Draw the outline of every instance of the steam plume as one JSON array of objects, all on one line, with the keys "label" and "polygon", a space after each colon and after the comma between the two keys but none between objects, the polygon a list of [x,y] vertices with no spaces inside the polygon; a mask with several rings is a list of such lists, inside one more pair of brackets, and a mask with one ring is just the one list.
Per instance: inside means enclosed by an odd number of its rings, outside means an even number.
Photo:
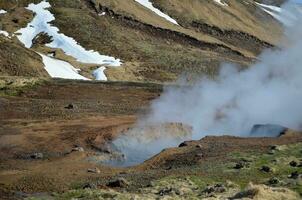
[{"label": "steam plume", "polygon": [[[211,80],[204,78],[196,84],[192,86],[188,86],[168,87],[160,98],[154,101],[151,107],[151,113],[137,124],[149,124],[177,122],[189,125],[193,128],[193,134],[192,139],[199,139],[206,135],[217,135],[224,134],[242,136],[248,136],[253,125],[258,124],[276,124],[295,129],[302,130],[302,36],[302,17],[298,7],[289,4],[283,7],[295,17],[290,18],[291,22],[285,28],[285,36],[280,49],[271,50],[267,50],[259,57],[259,61],[246,70],[242,71],[238,71],[235,66],[224,64],[217,79]],[[121,142],[122,138],[116,141],[116,145],[120,147],[122,151],[126,151],[131,148],[142,153],[147,149],[149,144],[159,152],[162,147],[164,142],[166,146],[176,145],[175,141],[169,140],[169,142],[157,138],[157,140],[147,144],[140,143],[140,146],[131,146],[134,137],[132,136],[127,138],[127,144]],[[271,132],[266,132],[266,136],[270,136]],[[155,144],[160,140],[159,147]],[[162,138],[166,138],[163,133]]]},{"label": "steam plume", "polygon": [[259,62],[251,66],[247,70],[239,72],[234,66],[224,64],[217,79],[213,80],[204,79],[195,85],[190,87],[167,88],[163,95],[152,104],[152,111],[147,120],[151,122],[180,122],[193,126],[194,139],[198,139],[207,134],[216,134],[248,135],[252,126],[256,124],[276,124],[295,129],[301,129],[302,123],[302,29],[302,15],[298,8],[290,4],[283,7],[295,16],[285,30],[285,37],[283,41],[281,49],[265,51],[259,58]]}]

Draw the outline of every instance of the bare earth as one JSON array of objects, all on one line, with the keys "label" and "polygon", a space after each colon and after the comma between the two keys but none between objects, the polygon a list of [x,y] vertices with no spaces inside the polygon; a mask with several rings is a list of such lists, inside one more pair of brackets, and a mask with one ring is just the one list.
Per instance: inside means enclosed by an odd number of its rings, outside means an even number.
[{"label": "bare earth", "polygon": [[[162,90],[162,86],[153,84],[115,83],[96,83],[54,80],[52,81],[45,81],[28,88],[23,89],[13,96],[3,95],[0,98],[1,107],[0,126],[0,191],[2,196],[8,199],[17,198],[15,191],[26,193],[63,192],[92,182],[103,188],[107,188],[108,181],[122,176],[133,183],[127,187],[129,191],[136,191],[147,186],[153,181],[159,180],[165,177],[208,176],[209,170],[213,168],[212,177],[215,172],[215,167],[227,162],[232,162],[235,158],[227,156],[234,152],[246,153],[251,152],[257,154],[267,153],[272,145],[287,145],[302,142],[302,134],[295,133],[277,138],[238,138],[229,136],[215,137],[206,137],[198,141],[186,142],[183,147],[167,149],[138,166],[126,168],[119,168],[107,166],[92,159],[102,151],[94,146],[102,146],[116,137],[123,131],[131,127],[139,116],[147,111],[150,101],[158,97]],[[43,153],[43,158],[39,159],[31,157],[36,153]],[[101,173],[90,173],[86,170],[98,168]],[[226,178],[224,174],[216,174],[215,177],[222,180]],[[76,147],[82,147],[84,152],[71,150]],[[256,184],[259,179],[255,178]]]}]

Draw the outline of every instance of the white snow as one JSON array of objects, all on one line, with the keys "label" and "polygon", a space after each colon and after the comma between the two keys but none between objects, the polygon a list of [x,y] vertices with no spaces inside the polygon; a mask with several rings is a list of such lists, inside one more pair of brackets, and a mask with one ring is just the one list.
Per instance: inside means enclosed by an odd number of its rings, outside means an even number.
[{"label": "white snow", "polygon": [[[9,33],[7,31],[1,30],[0,31],[0,35],[4,35],[5,37],[9,37]],[[4,14],[8,12],[2,9],[0,9],[0,14]]]},{"label": "white snow", "polygon": [[74,57],[78,61],[84,63],[88,63],[104,65],[115,66],[119,66],[122,64],[120,60],[109,56],[101,55],[97,52],[90,50],[89,51],[85,49],[81,46],[72,38],[60,33],[58,28],[48,23],[56,19],[50,11],[46,10],[52,6],[45,0],[38,4],[34,4],[32,3],[28,5],[27,9],[35,13],[34,19],[28,24],[26,28],[23,28],[15,32],[21,34],[17,36],[20,41],[28,48],[32,47],[32,42],[35,37],[40,33],[44,32],[51,36],[53,41],[45,46],[53,48],[57,48],[61,49],[68,55]]},{"label": "white snow", "polygon": [[40,56],[42,57],[45,68],[49,75],[53,78],[73,79],[84,80],[89,80],[89,79],[79,74],[79,70],[75,68],[70,64],[64,61],[58,60],[44,55],[39,53]]},{"label": "white snow", "polygon": [[161,17],[165,18],[165,19],[174,24],[179,25],[176,20],[175,20],[169,16],[153,6],[152,2],[151,2],[148,0],[134,0],[138,3],[149,9],[154,12]]},{"label": "white snow", "polygon": [[292,14],[287,11],[286,11],[279,7],[275,6],[269,5],[258,3],[256,2],[257,5],[264,11],[270,15],[278,21],[280,22],[286,26],[291,25],[293,20],[295,20],[295,18]]},{"label": "white snow", "polygon": [[228,6],[228,4],[224,2],[221,1],[223,0],[215,0],[213,1],[222,6]]},{"label": "white snow", "polygon": [[261,9],[270,15],[277,20],[281,22],[284,21],[284,20],[281,15],[280,15],[277,13],[275,13],[264,8]]},{"label": "white snow", "polygon": [[106,15],[106,12],[104,12],[100,13],[97,15],[102,16]]},{"label": "white snow", "polygon": [[6,31],[0,30],[0,34],[5,36],[6,37],[10,38],[9,33]]},{"label": "white snow", "polygon": [[282,10],[280,7],[269,5],[258,3],[257,2],[255,3],[262,7],[268,9],[279,13],[283,11]]},{"label": "white snow", "polygon": [[101,67],[97,69],[93,72],[93,74],[97,81],[98,80],[107,81],[107,78],[104,72],[104,70],[107,68],[103,67]]},{"label": "white snow", "polygon": [[6,14],[8,12],[6,10],[0,9],[0,14]]}]

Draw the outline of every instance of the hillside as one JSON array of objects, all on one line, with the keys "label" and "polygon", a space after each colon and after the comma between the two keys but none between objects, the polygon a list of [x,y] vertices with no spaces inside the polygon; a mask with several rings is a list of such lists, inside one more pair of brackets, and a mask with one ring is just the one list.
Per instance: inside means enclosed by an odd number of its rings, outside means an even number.
[{"label": "hillside", "polygon": [[[203,74],[212,76],[216,73],[221,62],[235,63],[243,67],[251,63],[262,50],[276,45],[281,34],[280,24],[252,1],[244,3],[237,1],[231,1],[228,5],[224,6],[212,1],[203,1],[191,0],[184,4],[179,1],[154,1],[154,6],[176,20],[178,25],[174,24],[137,2],[130,0],[125,1],[113,0],[81,1],[59,1],[51,0],[49,11],[54,15],[54,19],[49,22],[57,27],[61,33],[72,38],[86,49],[90,49],[122,60],[122,67],[108,67],[105,71],[108,80],[140,81],[163,82],[176,80],[183,73],[193,76]],[[0,6],[8,12],[1,15],[2,29],[11,35],[22,28],[33,19],[34,15],[27,7],[31,1],[24,0],[7,2],[2,0]],[[36,51],[46,54],[55,54],[55,58],[62,59],[69,62],[74,66],[81,69],[83,74],[89,78],[93,78],[92,73],[98,66],[76,61],[57,48],[45,48],[45,44],[53,40],[46,35],[42,35],[28,51]],[[6,56],[1,61],[3,66],[14,65],[21,67],[12,71],[5,71],[4,75],[19,75],[21,71],[28,71],[27,66],[22,60],[22,51],[17,59]],[[40,58],[32,58],[35,64],[33,70],[24,75],[46,76],[45,74],[37,73],[35,68],[42,65]],[[16,37],[6,38],[5,42],[27,51]]]}]

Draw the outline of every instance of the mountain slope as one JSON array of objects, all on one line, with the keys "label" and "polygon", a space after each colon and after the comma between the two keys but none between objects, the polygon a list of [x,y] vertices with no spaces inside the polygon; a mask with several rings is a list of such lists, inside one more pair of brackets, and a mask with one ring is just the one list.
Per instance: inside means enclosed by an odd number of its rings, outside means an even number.
[{"label": "mountain slope", "polygon": [[20,45],[17,44],[13,42],[7,41],[9,40],[2,36],[0,36],[0,74],[3,76],[21,76],[44,77],[48,77],[47,73],[44,69],[41,58],[34,52],[28,50]]},{"label": "mountain slope", "polygon": [[[141,81],[163,82],[176,80],[180,75],[184,73],[192,77],[202,75],[215,75],[221,62],[235,63],[243,67],[249,65],[262,50],[276,45],[282,31],[279,23],[261,9],[251,0],[245,2],[237,1],[228,1],[225,6],[211,0],[203,1],[191,0],[184,3],[177,0],[162,1],[158,0],[151,1],[153,6],[177,21],[178,25],[172,23],[136,1],[128,0],[79,0],[75,1],[67,0],[62,1],[56,0],[50,0],[50,12],[55,15],[55,20],[50,23],[58,27],[59,31],[72,38],[85,48],[94,50],[102,54],[120,58],[124,64],[120,67],[108,67],[105,71],[108,80]],[[0,16],[3,29],[11,34],[27,25],[35,15],[25,8],[30,3],[39,3],[40,1],[21,0],[8,2],[0,0],[0,8],[8,11],[8,13]],[[56,52],[55,57],[70,62],[89,78],[93,78],[92,71],[100,66],[80,63],[55,49],[45,48],[46,40],[31,49],[47,54]],[[11,42],[23,46],[13,37]],[[8,62],[14,62],[22,68],[17,59]],[[9,61],[3,61],[4,64]]]}]

